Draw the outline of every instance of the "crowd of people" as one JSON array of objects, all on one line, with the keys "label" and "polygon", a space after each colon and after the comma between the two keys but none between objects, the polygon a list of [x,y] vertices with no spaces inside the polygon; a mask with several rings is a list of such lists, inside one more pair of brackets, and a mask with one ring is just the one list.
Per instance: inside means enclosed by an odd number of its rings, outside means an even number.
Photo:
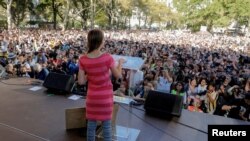
[{"label": "crowd of people", "polygon": [[[123,79],[114,79],[113,83],[114,95],[125,96],[131,96],[135,99],[142,100],[146,99],[149,90],[155,90],[182,96],[184,100],[184,108],[193,111],[201,112],[235,118],[250,122],[250,41],[248,37],[230,37],[222,35],[195,34],[178,31],[163,31],[159,32],[139,31],[104,31],[105,35],[105,42],[102,51],[112,54],[140,57],[146,61],[140,70],[134,71],[123,69]],[[1,45],[0,52],[0,63],[4,67],[9,76],[29,77],[44,80],[50,72],[74,75],[77,82],[77,76],[79,68],[78,63],[79,57],[83,54],[87,52],[87,31],[71,30],[65,31],[27,30],[16,30],[12,31],[2,31],[0,35],[0,41]]]}]

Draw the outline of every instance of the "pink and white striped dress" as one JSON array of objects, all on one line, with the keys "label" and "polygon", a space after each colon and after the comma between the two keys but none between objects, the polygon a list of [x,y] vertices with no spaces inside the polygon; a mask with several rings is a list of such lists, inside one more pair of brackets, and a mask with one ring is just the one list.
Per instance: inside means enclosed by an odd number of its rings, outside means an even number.
[{"label": "pink and white striped dress", "polygon": [[110,68],[114,66],[115,64],[113,57],[109,54],[105,53],[100,56],[96,58],[90,58],[85,55],[79,58],[79,69],[84,70],[87,76],[88,84],[88,88],[86,102],[86,115],[87,119],[92,120],[98,120],[100,121],[111,120],[112,116],[113,104],[113,87],[111,82],[110,73]]}]

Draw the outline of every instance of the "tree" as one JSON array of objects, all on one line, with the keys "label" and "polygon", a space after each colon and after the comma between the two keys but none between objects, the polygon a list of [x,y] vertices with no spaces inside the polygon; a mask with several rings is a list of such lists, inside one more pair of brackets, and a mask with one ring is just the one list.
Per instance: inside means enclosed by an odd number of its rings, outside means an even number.
[{"label": "tree", "polygon": [[37,14],[38,12],[42,20],[43,19],[47,21],[52,21],[53,23],[53,28],[56,29],[58,20],[57,17],[59,16],[62,20],[62,22],[64,18],[64,14],[61,14],[64,12],[59,11],[64,4],[64,0],[40,0],[40,2],[37,6],[36,8]]},{"label": "tree", "polygon": [[13,25],[12,20],[11,7],[13,0],[6,0],[6,4],[7,8],[6,13],[7,16],[8,30],[12,29],[13,26],[12,23]]},{"label": "tree", "polygon": [[117,0],[99,0],[97,4],[98,4],[99,8],[103,7],[104,13],[105,11],[107,18],[108,16],[108,22],[110,30],[114,25],[114,19],[116,14],[117,8]]},{"label": "tree", "polygon": [[89,18],[90,20],[91,9],[91,5],[90,0],[74,0],[72,1],[73,3],[74,10],[73,15],[74,13],[73,20],[74,20],[79,16],[80,16],[82,21],[81,22],[83,28],[86,29],[87,29],[87,23]]},{"label": "tree", "polygon": [[115,17],[116,21],[116,24],[117,28],[126,28],[128,24],[130,18],[131,18],[134,5],[133,7],[133,0],[131,0],[121,1],[121,0],[117,2],[117,6],[116,6],[117,8]]},{"label": "tree", "polygon": [[69,15],[71,4],[71,0],[66,0],[66,6],[64,14],[63,27],[62,31],[63,29],[63,31],[67,29],[68,24],[69,20]]},{"label": "tree", "polygon": [[13,0],[11,7],[11,11],[12,19],[13,22],[16,27],[19,27],[20,23],[24,21],[26,18],[28,14],[30,19],[27,20],[34,20],[32,16],[36,15],[35,14],[34,7],[32,0]]},{"label": "tree", "polygon": [[162,2],[158,2],[157,0],[137,0],[139,1],[135,2],[135,6],[136,6],[138,10],[139,26],[140,28],[141,26],[141,20],[144,21],[144,26],[145,28],[148,24],[151,28],[151,25],[154,23],[158,23],[156,24],[161,25],[163,22],[164,24],[168,21],[171,21],[173,18],[173,14],[171,10],[167,7],[166,3]]},{"label": "tree", "polygon": [[170,9],[164,4],[166,3],[159,3],[155,1],[152,1],[150,5],[149,3],[149,12],[148,16],[150,20],[150,24],[155,23],[159,23],[157,24],[161,27],[162,22],[164,24],[168,22],[168,21],[172,21],[172,13]]},{"label": "tree", "polygon": [[214,1],[206,0],[174,0],[174,4],[179,13],[183,16],[184,22],[184,24],[188,25],[190,27],[195,29],[199,29],[200,25],[207,25],[209,29],[213,26],[222,26],[224,27],[229,25],[231,21],[236,21],[240,23],[241,24],[249,24],[250,15],[250,11],[248,10],[250,6],[250,1],[248,0],[212,0]]},{"label": "tree", "polygon": [[197,30],[201,27],[199,26],[205,23],[205,22],[203,19],[202,11],[209,5],[211,1],[209,0],[173,0],[174,4],[179,14],[180,12],[181,17],[179,18],[183,19],[179,21],[182,21],[185,26],[186,24],[188,28],[193,28],[191,29]]}]

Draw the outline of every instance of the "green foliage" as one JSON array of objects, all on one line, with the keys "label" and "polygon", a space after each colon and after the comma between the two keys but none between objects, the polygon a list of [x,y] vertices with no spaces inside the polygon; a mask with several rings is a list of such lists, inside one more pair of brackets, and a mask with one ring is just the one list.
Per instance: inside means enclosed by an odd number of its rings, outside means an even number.
[{"label": "green foliage", "polygon": [[108,22],[109,20],[104,11],[99,12],[96,16],[95,19],[96,26],[97,25],[101,27],[104,28],[108,26]]},{"label": "green foliage", "polygon": [[183,17],[185,20],[183,24],[187,24],[188,26],[196,28],[200,26],[201,25],[207,25],[209,28],[213,26],[222,26],[224,27],[229,25],[231,21],[235,20],[239,22],[241,24],[249,24],[250,14],[249,7],[250,9],[250,1],[248,0],[212,0],[214,1],[206,0],[174,0],[174,4],[179,12],[182,13]]},{"label": "green foliage", "polygon": [[[144,25],[140,25],[140,27],[147,27],[154,23],[161,25],[167,26],[167,28],[178,28],[186,26],[195,30],[199,30],[200,25],[206,25],[209,29],[213,26],[227,26],[234,20],[240,23],[240,25],[250,25],[250,0],[173,0],[174,8],[177,10],[174,12],[167,7],[166,4],[157,0],[92,0],[93,5],[91,5],[91,0],[70,0],[70,6],[69,4],[69,0],[40,0],[40,3],[36,6],[33,5],[32,0],[13,0],[11,7],[12,22],[17,26],[27,23],[27,15],[36,15],[39,20],[57,23],[61,23],[69,25],[69,28],[74,27],[78,27],[85,28],[90,27],[89,24],[91,20],[91,6],[94,6],[93,13],[93,18],[96,25],[107,28],[123,28],[128,27],[128,22],[133,14],[137,14],[138,19],[141,23],[145,23]],[[0,6],[6,11],[6,0],[0,0]],[[3,12],[0,16],[3,21],[7,16]]]},{"label": "green foliage", "polygon": [[0,20],[0,28],[7,28],[7,20]]}]

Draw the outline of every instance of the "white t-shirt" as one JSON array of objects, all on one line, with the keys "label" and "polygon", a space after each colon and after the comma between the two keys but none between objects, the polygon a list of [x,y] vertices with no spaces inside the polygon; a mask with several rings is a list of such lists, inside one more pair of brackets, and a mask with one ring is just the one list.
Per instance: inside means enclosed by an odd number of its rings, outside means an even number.
[{"label": "white t-shirt", "polygon": [[0,45],[1,45],[1,51],[3,52],[7,52],[8,43],[4,41],[2,41]]},{"label": "white t-shirt", "polygon": [[139,70],[131,70],[130,73],[130,77],[129,84],[130,88],[132,88],[136,86],[136,84],[137,84],[143,81],[143,72]]},{"label": "white t-shirt", "polygon": [[158,81],[156,90],[159,91],[170,93],[170,88],[172,83],[168,82],[167,80],[162,77],[159,77],[159,81]]}]

